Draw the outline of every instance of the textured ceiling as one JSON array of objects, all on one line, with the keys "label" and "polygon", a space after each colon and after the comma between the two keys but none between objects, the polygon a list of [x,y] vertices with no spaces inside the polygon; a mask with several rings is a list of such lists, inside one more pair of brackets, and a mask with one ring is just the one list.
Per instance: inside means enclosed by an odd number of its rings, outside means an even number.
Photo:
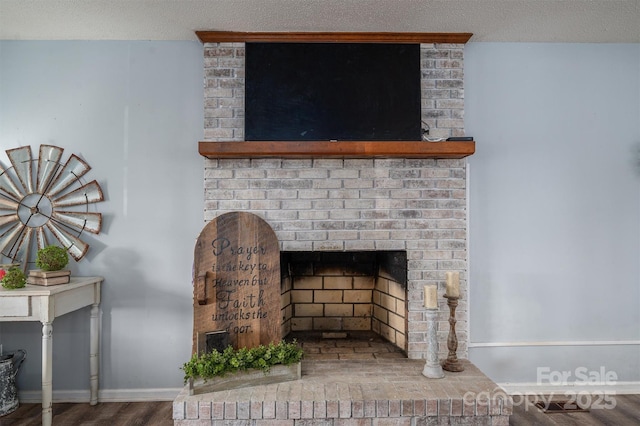
[{"label": "textured ceiling", "polygon": [[362,31],[385,32],[472,32],[471,42],[567,42],[640,43],[640,0],[277,0],[0,0],[0,39],[9,40],[196,40],[194,30],[246,31]]}]

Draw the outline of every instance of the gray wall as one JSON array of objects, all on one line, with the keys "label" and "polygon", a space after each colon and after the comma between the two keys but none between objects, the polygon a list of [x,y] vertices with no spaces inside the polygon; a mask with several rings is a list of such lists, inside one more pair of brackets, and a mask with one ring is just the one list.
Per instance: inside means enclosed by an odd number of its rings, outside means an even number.
[{"label": "gray wall", "polygon": [[[101,389],[176,388],[182,385],[181,364],[189,359],[191,349],[192,303],[191,273],[194,242],[203,226],[203,160],[196,151],[203,132],[203,65],[202,44],[195,42],[0,42],[0,146],[3,164],[9,164],[3,150],[23,145],[53,144],[65,148],[64,160],[72,153],[80,154],[93,168],[86,177],[98,180],[105,192],[106,201],[95,205],[104,215],[105,231],[90,240],[91,247],[86,259],[72,265],[74,275],[99,275],[105,277],[102,295],[102,330]],[[54,389],[88,389],[88,328],[89,308],[54,320]],[[38,390],[40,386],[40,324],[2,324],[0,328],[0,338],[6,350],[20,348],[27,349],[28,359],[19,376],[20,390]]]},{"label": "gray wall", "polygon": [[[537,366],[565,369],[604,365],[626,381],[639,380],[639,345],[609,345],[607,341],[640,341],[639,246],[640,201],[638,155],[640,140],[640,45],[470,44],[465,48],[466,131],[477,138],[477,153],[470,158],[471,359],[495,380],[503,382],[533,382]],[[89,176],[100,181],[108,200],[97,205],[105,217],[105,231],[89,241],[92,247],[87,258],[71,266],[75,275],[103,275],[101,389],[106,396],[127,398],[169,395],[183,384],[180,366],[189,358],[192,314],[191,266],[194,241],[203,226],[203,161],[197,153],[197,141],[203,137],[203,46],[194,42],[0,42],[0,158],[6,166],[5,149],[23,145],[55,144],[84,157],[93,168]],[[88,314],[87,309],[57,319],[54,323],[54,388],[60,396],[67,390],[88,390]],[[40,386],[40,324],[1,324],[0,339],[6,349],[25,348],[30,356],[18,378],[21,391],[37,391]],[[605,346],[513,346],[513,342],[557,342],[604,342]]]},{"label": "gray wall", "polygon": [[557,44],[470,44],[465,49],[466,131],[477,139],[477,153],[470,158],[470,358],[497,382],[536,382],[538,367],[574,372],[578,366],[597,371],[602,366],[617,373],[619,381],[640,381],[640,228],[640,45]]}]

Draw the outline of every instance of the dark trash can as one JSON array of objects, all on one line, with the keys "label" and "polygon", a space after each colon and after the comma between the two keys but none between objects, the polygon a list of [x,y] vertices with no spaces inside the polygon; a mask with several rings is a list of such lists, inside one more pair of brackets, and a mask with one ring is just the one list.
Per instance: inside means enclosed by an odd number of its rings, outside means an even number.
[{"label": "dark trash can", "polygon": [[22,350],[19,350],[0,356],[0,416],[6,415],[16,410],[19,404],[16,384],[15,380],[19,369],[26,356],[26,351]]}]

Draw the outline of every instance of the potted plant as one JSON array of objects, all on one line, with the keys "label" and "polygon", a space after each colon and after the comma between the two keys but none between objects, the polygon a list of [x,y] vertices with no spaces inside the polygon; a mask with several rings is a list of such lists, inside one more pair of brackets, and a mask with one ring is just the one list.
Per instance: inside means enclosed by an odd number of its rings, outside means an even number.
[{"label": "potted plant", "polygon": [[3,269],[0,270],[0,274],[2,286],[7,289],[16,289],[24,287],[26,284],[26,277],[23,271],[18,267],[11,267],[7,272]]},{"label": "potted plant", "polygon": [[231,345],[221,352],[215,350],[200,355],[196,354],[182,367],[185,373],[184,381],[189,384],[189,390],[191,395],[227,389],[231,389],[300,379],[301,375],[300,362],[303,356],[303,351],[295,341],[289,343],[282,341],[250,348],[242,348],[235,350]]},{"label": "potted plant", "polygon": [[37,251],[36,260],[36,265],[39,269],[29,271],[29,276],[27,281],[29,284],[49,286],[50,285],[65,284],[70,282],[71,271],[64,269],[67,265],[69,260],[67,250],[61,247],[53,245],[49,245]]},{"label": "potted plant", "polygon": [[54,245],[50,245],[37,251],[36,262],[37,267],[44,271],[59,271],[68,265],[68,254],[65,249]]}]

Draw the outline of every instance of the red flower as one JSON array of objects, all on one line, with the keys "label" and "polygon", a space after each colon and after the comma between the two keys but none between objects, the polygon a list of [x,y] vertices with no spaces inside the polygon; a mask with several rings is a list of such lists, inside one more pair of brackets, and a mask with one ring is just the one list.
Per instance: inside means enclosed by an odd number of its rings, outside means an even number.
[{"label": "red flower", "polygon": [[0,280],[2,280],[6,274],[6,271],[4,269],[0,269]]}]

